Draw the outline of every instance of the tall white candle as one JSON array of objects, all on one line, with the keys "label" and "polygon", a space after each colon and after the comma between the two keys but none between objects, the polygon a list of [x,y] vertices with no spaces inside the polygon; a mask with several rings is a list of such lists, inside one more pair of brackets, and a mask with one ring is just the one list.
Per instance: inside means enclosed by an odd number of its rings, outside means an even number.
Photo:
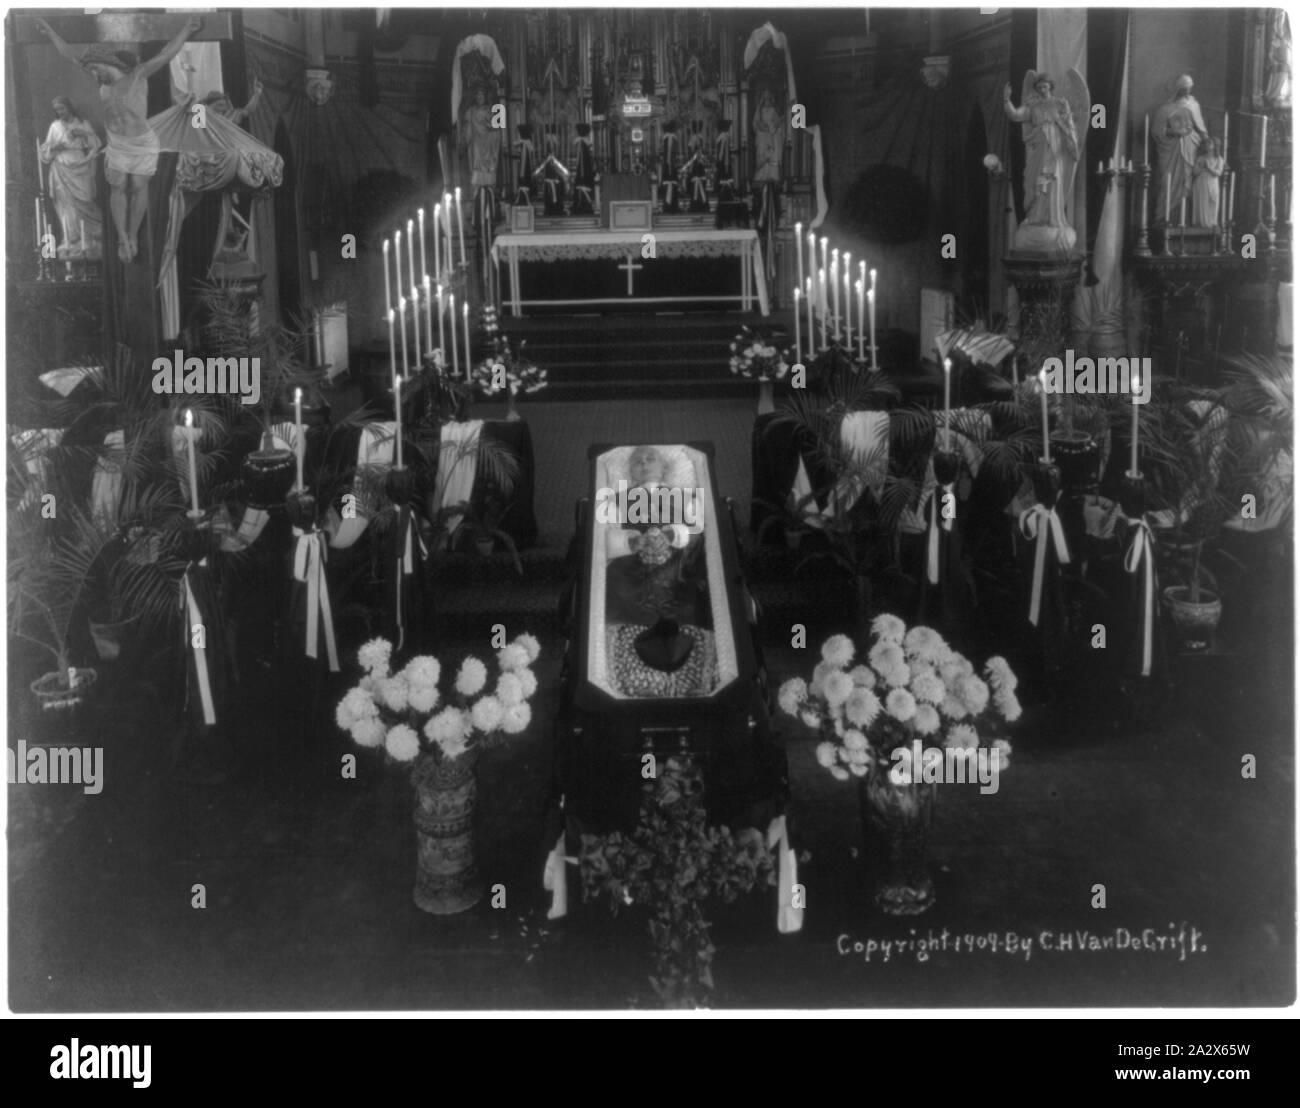
[{"label": "tall white candle", "polygon": [[444,334],[444,326],[443,317],[444,313],[443,286],[439,283],[437,287],[438,319],[438,349],[442,351],[445,365],[446,348]]},{"label": "tall white candle", "polygon": [[1144,167],[1149,167],[1150,131],[1150,118],[1148,113],[1145,117],[1144,126],[1143,163]]},{"label": "tall white candle", "polygon": [[1223,148],[1220,153],[1226,163],[1228,156],[1228,144],[1230,125],[1230,114],[1225,105],[1224,116]]},{"label": "tall white candle", "polygon": [[818,269],[818,294],[819,316],[822,334],[822,349],[826,349],[829,345],[827,336],[828,326],[826,302],[826,271],[823,267]]},{"label": "tall white candle", "polygon": [[433,224],[432,228],[435,260],[434,275],[435,282],[441,283],[442,274],[440,240],[442,235],[441,212],[441,203],[435,203],[433,211]]},{"label": "tall white candle", "polygon": [[1139,475],[1138,461],[1139,457],[1139,394],[1141,386],[1140,376],[1135,373],[1132,379],[1132,395],[1133,393],[1130,468],[1130,475],[1135,477]]},{"label": "tall white candle", "polygon": [[1229,225],[1233,222],[1235,213],[1234,203],[1235,199],[1235,172],[1230,172],[1229,176],[1226,220]]},{"label": "tall white candle", "polygon": [[187,409],[184,415],[186,444],[187,443],[190,496],[192,513],[196,515],[201,514],[199,502],[197,476],[197,464],[196,460],[194,422],[192,410]]},{"label": "tall white candle", "polygon": [[302,420],[302,388],[295,388],[294,393],[295,428],[295,453],[297,480],[295,488],[300,491],[304,489],[304,434]]},{"label": "tall white candle", "polygon": [[399,228],[395,233],[394,238],[395,255],[394,260],[394,270],[395,286],[398,291],[399,299],[401,295],[402,280],[401,265],[401,249],[402,233]]},{"label": "tall white candle", "polygon": [[943,360],[944,382],[944,450],[951,450],[950,405],[951,359],[946,357]]},{"label": "tall white candle", "polygon": [[810,356],[815,355],[816,342],[815,337],[813,307],[814,297],[812,276],[805,277],[805,299],[809,350]]},{"label": "tall white candle", "polygon": [[[815,274],[817,269],[816,262],[816,237],[814,233],[810,231],[807,236],[808,258],[808,279],[811,280]],[[811,345],[812,339],[810,334],[810,343]]]},{"label": "tall white candle", "polygon": [[852,311],[850,273],[846,264],[843,276],[843,292],[845,335],[845,347],[851,354],[853,342]]},{"label": "tall white candle", "polygon": [[858,338],[858,358],[861,360],[865,359],[864,343],[866,330],[864,286],[862,279],[855,282],[858,305],[858,317],[859,321]]},{"label": "tall white candle", "polygon": [[828,238],[824,236],[820,239],[821,255],[821,263],[820,270],[829,271],[828,250]]},{"label": "tall white candle", "polygon": [[1260,169],[1265,168],[1266,164],[1267,138],[1267,130],[1268,116],[1263,116],[1261,122],[1260,155]]},{"label": "tall white candle", "polygon": [[390,308],[387,312],[390,364],[390,380],[397,376],[396,363],[396,352],[394,330],[395,315],[394,310]]},{"label": "tall white candle", "polygon": [[802,223],[798,221],[795,225],[795,236],[794,240],[797,268],[797,285],[800,289],[803,284],[803,265],[802,242]]},{"label": "tall white candle", "polygon": [[874,287],[869,289],[867,293],[870,335],[871,367],[874,371],[877,367],[876,322],[876,291]]},{"label": "tall white candle", "polygon": [[424,210],[422,207],[418,209],[418,222],[420,253],[420,270],[421,274],[427,274],[427,261],[425,235],[425,227]]},{"label": "tall white candle", "polygon": [[390,241],[385,239],[383,245],[383,262],[385,293],[385,311],[390,313],[392,308],[391,291],[389,273],[389,255]]},{"label": "tall white candle", "polygon": [[453,373],[459,377],[459,345],[456,340],[456,298],[453,291],[449,295],[449,309],[451,328],[451,347],[453,358]]},{"label": "tall white candle", "polygon": [[832,302],[832,334],[838,337],[840,329],[839,274],[839,250],[835,248],[832,252],[832,261],[829,273],[829,279]]},{"label": "tall white candle", "polygon": [[1049,415],[1046,368],[1039,373],[1041,404],[1042,435],[1043,443],[1043,455],[1041,460],[1050,463],[1051,459],[1050,446]]},{"label": "tall white candle", "polygon": [[403,466],[402,437],[402,412],[401,391],[402,377],[396,377],[393,383],[394,393],[395,427],[395,446],[396,468],[400,470]]},{"label": "tall white candle", "polygon": [[405,376],[409,371],[406,332],[406,300],[403,296],[398,298],[398,316],[402,362],[402,375]]},{"label": "tall white candle", "polygon": [[425,314],[425,327],[428,346],[426,352],[432,356],[433,339],[432,322],[432,304],[430,279],[427,272],[423,276],[423,287]]},{"label": "tall white candle", "polygon": [[801,360],[801,323],[800,319],[801,309],[801,292],[800,288],[796,286],[793,291],[794,307],[795,341],[795,358],[797,362]]},{"label": "tall white candle", "polygon": [[1164,221],[1167,226],[1169,222],[1171,199],[1171,191],[1172,187],[1171,180],[1171,174],[1167,173],[1165,185],[1165,200]]},{"label": "tall white candle", "polygon": [[460,252],[460,257],[462,264],[467,263],[467,258],[465,250],[463,227],[463,210],[461,190],[459,186],[455,190],[455,196],[457,215],[458,233]]},{"label": "tall white candle", "polygon": [[415,227],[413,220],[407,220],[408,244],[408,268],[412,305],[412,318],[414,343],[412,353],[417,364],[420,358],[421,345],[420,338],[420,324],[418,298],[418,286],[416,282],[414,233]]},{"label": "tall white candle", "polygon": [[462,310],[464,325],[464,345],[466,372],[466,380],[469,380],[471,373],[471,355],[469,321],[469,315],[470,307],[468,303],[462,304]]},{"label": "tall white candle", "polygon": [[1276,222],[1276,175],[1270,172],[1269,179],[1270,213],[1270,222]]}]

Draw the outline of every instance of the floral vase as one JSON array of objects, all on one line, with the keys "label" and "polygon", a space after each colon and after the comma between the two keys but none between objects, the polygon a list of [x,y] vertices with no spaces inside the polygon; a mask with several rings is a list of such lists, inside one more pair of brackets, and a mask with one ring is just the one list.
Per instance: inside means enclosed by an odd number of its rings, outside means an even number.
[{"label": "floral vase", "polygon": [[928,870],[927,849],[936,786],[932,783],[897,787],[889,781],[887,772],[880,770],[859,781],[863,824],[870,857],[874,859],[880,876],[873,900],[885,915],[908,916],[921,914],[933,905],[935,898],[934,886]]},{"label": "floral vase", "polygon": [[758,379],[759,387],[759,393],[757,409],[757,414],[761,415],[775,412],[773,382],[771,378],[765,376]]},{"label": "floral vase", "polygon": [[418,907],[431,914],[448,915],[466,911],[480,900],[484,891],[476,865],[474,847],[474,826],[476,803],[475,753],[471,751],[453,759],[444,759],[428,754],[420,755],[411,774],[415,793],[414,819],[417,841],[417,874],[413,899]]}]

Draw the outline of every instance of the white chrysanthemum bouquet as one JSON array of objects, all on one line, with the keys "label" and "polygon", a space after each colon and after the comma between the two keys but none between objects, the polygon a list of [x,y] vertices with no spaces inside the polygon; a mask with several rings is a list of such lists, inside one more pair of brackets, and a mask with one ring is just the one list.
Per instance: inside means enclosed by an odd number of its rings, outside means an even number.
[{"label": "white chrysanthemum bouquet", "polygon": [[336,706],[336,721],[360,747],[382,747],[396,762],[411,762],[426,748],[446,759],[457,758],[475,746],[501,734],[514,735],[526,730],[532,718],[529,700],[538,687],[531,667],[541,651],[537,639],[525,632],[496,652],[497,678],[491,688],[489,666],[474,655],[464,658],[445,699],[439,688],[444,669],[438,659],[427,655],[413,658],[398,673],[390,670],[392,643],[374,638],[359,649],[358,660],[366,673]]},{"label": "white chrysanthemum bouquet", "polygon": [[789,370],[788,358],[792,357],[791,349],[780,350],[770,339],[747,326],[742,326],[741,330],[733,339],[730,345],[729,368],[733,374],[747,378],[765,380],[779,380],[784,378]]},{"label": "white chrysanthemum bouquet", "polygon": [[872,621],[873,642],[864,659],[858,658],[854,642],[847,635],[834,635],[824,643],[810,682],[796,676],[784,682],[777,697],[781,710],[822,733],[823,739],[816,751],[818,762],[840,781],[887,772],[895,785],[911,783],[917,739],[923,747],[975,751],[984,745],[1000,771],[1009,765],[1011,744],[998,733],[1002,723],[1014,723],[1022,713],[1015,692],[1018,680],[1003,657],[990,658],[982,676],[933,629],[919,625],[909,630],[901,619],[885,613]]}]

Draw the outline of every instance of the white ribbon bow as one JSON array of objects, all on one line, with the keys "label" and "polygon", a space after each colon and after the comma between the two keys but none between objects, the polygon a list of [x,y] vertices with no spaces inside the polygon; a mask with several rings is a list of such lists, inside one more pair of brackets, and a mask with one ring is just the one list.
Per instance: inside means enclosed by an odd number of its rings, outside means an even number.
[{"label": "white ribbon bow", "polygon": [[[196,645],[194,631],[196,626],[202,628],[202,615],[190,581],[190,570],[188,567],[183,576],[183,588],[180,605],[188,617],[185,632],[195,656],[195,665],[204,720],[207,725],[214,725],[217,721],[206,655],[206,627],[200,639],[205,645]],[[198,565],[205,565],[207,559],[203,559]]]},{"label": "white ribbon bow", "polygon": [[778,931],[784,935],[802,930],[804,908],[793,906],[794,890],[798,881],[796,856],[789,844],[785,815],[772,819],[767,834],[767,845],[769,850],[775,846],[778,851],[778,906],[777,921]]},{"label": "white ribbon bow", "polygon": [[318,657],[318,620],[323,619],[324,633],[330,672],[339,672],[339,667],[328,585],[325,573],[328,537],[325,533],[314,530],[308,533],[294,527],[294,533],[297,538],[293,571],[295,579],[307,585],[306,656],[314,660]]},{"label": "white ribbon bow", "polygon": [[1154,575],[1153,534],[1146,518],[1131,520],[1134,530],[1133,538],[1125,557],[1124,568],[1127,573],[1137,573],[1141,565],[1143,571],[1143,633],[1142,676],[1149,676],[1151,671],[1154,609]]},{"label": "white ribbon bow", "polygon": [[1040,502],[1021,512],[1019,523],[1022,534],[1029,539],[1037,539],[1035,553],[1029,617],[1031,625],[1038,626],[1049,532],[1054,544],[1059,562],[1066,565],[1070,561],[1063,528],[1054,508],[1048,508]]}]

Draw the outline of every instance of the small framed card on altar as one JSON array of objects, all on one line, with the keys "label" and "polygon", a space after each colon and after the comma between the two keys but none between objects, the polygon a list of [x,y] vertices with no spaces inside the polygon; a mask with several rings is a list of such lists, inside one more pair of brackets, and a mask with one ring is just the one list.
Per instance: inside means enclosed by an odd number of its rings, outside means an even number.
[{"label": "small framed card on altar", "polygon": [[514,205],[511,209],[511,230],[515,233],[532,233],[534,229],[534,208],[530,205]]},{"label": "small framed card on altar", "polygon": [[652,214],[652,203],[648,200],[621,200],[609,202],[609,226],[611,230],[646,231],[651,230]]}]

